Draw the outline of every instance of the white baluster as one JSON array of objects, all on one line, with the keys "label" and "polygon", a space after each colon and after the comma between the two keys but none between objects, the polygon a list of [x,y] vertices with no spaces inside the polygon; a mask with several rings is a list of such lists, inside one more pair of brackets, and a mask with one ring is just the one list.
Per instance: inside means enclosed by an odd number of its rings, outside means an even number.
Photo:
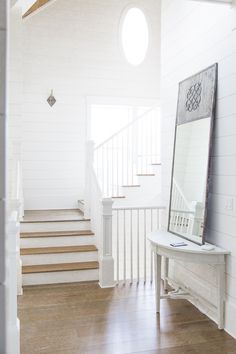
[{"label": "white baluster", "polygon": [[114,137],[111,142],[111,196],[115,195],[114,194],[114,185],[115,187],[114,182]]},{"label": "white baluster", "polygon": [[119,271],[120,263],[119,265],[120,250],[119,243],[120,245],[119,234],[119,210],[117,210],[117,251],[116,249],[117,255],[116,254],[117,260],[117,281],[119,284]]},{"label": "white baluster", "polygon": [[91,200],[92,196],[91,195],[91,175],[93,170],[94,150],[94,142],[91,140],[86,143],[86,175],[85,194],[85,207],[84,214],[85,218],[90,218],[90,214]]},{"label": "white baluster", "polygon": [[139,282],[140,278],[140,267],[139,252],[139,243],[140,239],[139,241],[140,236],[139,221],[140,214],[139,213],[139,209],[137,212],[137,282]]},{"label": "white baluster", "polygon": [[144,282],[146,282],[146,208],[144,211]]},{"label": "white baluster", "polygon": [[126,217],[125,208],[123,211],[123,234],[124,250],[124,254],[123,267],[124,283],[126,282]]},{"label": "white baluster", "polygon": [[[150,253],[150,281],[153,282],[153,252],[151,248]],[[152,233],[153,230],[153,209],[151,209],[150,214],[151,212],[150,219],[150,229]]]},{"label": "white baluster", "polygon": [[133,221],[132,214],[132,210],[130,210],[130,254],[131,252],[130,256],[130,260],[131,274],[131,283],[133,283],[133,227],[132,223]]},{"label": "white baluster", "polygon": [[117,172],[116,170],[117,176],[117,189],[116,187],[117,192],[117,196],[119,196],[119,136],[116,137],[117,151],[117,158],[116,156],[117,160],[116,164]]}]

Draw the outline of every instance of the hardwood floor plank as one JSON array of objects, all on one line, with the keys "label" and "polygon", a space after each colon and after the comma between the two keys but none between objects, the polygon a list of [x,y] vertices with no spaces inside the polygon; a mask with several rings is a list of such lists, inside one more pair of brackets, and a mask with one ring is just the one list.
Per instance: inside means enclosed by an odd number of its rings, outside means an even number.
[{"label": "hardwood floor plank", "polygon": [[210,320],[186,300],[161,300],[161,316],[155,314],[154,285],[143,285],[121,286],[111,289],[101,289],[97,283],[84,283],[82,284],[68,284],[48,286],[36,286],[26,288],[23,296],[19,298],[19,317],[21,321],[21,354],[130,354],[197,354],[231,354],[236,353],[236,341],[224,331],[219,331],[215,323]]}]

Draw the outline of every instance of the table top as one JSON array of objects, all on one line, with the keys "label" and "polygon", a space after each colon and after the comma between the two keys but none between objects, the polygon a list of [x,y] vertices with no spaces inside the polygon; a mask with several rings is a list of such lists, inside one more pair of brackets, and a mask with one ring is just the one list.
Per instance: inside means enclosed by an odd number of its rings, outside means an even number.
[{"label": "table top", "polygon": [[[180,252],[192,253],[196,254],[197,253],[201,254],[218,255],[230,254],[230,252],[222,248],[216,246],[212,246],[215,248],[211,250],[204,250],[201,245],[196,244],[188,240],[182,238],[178,236],[167,231],[157,230],[147,235],[147,239],[153,244],[164,248],[168,250]],[[174,243],[176,242],[183,242],[187,244],[187,246],[174,247],[169,244]],[[207,245],[211,245],[208,243],[204,244]]]}]

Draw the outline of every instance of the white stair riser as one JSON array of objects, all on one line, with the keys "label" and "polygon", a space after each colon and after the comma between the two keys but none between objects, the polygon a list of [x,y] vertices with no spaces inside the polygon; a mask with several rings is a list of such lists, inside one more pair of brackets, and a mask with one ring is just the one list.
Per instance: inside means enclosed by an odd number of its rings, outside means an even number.
[{"label": "white stair riser", "polygon": [[153,176],[138,176],[138,180],[140,185],[141,185],[141,189],[145,192],[149,192],[152,191],[152,193],[155,187],[155,191],[159,191],[161,187],[160,184],[161,180],[160,175],[157,175]]},{"label": "white stair riser", "polygon": [[159,193],[160,193],[160,187],[161,185],[159,176],[138,176],[140,186],[138,187],[122,187],[122,189],[121,194],[125,195],[126,198],[122,200],[123,199],[117,199],[116,205],[123,205],[124,203],[127,205],[135,205],[135,203],[139,205],[140,201],[144,200],[146,201],[153,198],[153,196]]},{"label": "white stair riser", "polygon": [[69,246],[90,245],[96,244],[95,243],[95,237],[96,236],[93,235],[89,236],[72,236],[50,237],[39,237],[25,238],[21,238],[20,243],[21,248],[29,248],[48,247],[52,247]]},{"label": "white stair riser", "polygon": [[25,255],[21,256],[23,266],[24,265],[31,265],[52,264],[64,263],[83,262],[96,261],[98,260],[98,256],[97,251],[93,251],[95,252],[84,252],[62,253],[47,254],[31,255]]},{"label": "white stair riser", "polygon": [[81,282],[86,281],[97,281],[99,276],[98,269],[91,269],[87,270],[68,271],[40,273],[23,274],[23,286],[30,285],[50,284],[63,283]]},{"label": "white stair riser", "polygon": [[161,165],[151,165],[153,173],[157,175],[161,175],[161,167],[162,169]]},{"label": "white stair riser", "polygon": [[35,232],[40,231],[38,232],[45,231],[61,231],[82,230],[90,230],[91,225],[89,221],[67,221],[63,222],[53,222],[33,223],[21,223],[21,232]]}]

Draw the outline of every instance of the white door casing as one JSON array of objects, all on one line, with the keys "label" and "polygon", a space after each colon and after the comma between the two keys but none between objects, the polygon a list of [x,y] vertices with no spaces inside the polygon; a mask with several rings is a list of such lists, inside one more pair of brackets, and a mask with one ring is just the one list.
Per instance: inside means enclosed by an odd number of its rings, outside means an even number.
[{"label": "white door casing", "polygon": [[5,154],[6,150],[5,145],[5,141],[6,133],[5,135],[6,119],[6,56],[7,34],[7,23],[6,19],[7,5],[7,1],[5,0],[0,2],[0,329],[0,354],[6,354],[6,298],[5,275],[5,206],[6,197],[5,174],[5,162],[6,164]]}]

